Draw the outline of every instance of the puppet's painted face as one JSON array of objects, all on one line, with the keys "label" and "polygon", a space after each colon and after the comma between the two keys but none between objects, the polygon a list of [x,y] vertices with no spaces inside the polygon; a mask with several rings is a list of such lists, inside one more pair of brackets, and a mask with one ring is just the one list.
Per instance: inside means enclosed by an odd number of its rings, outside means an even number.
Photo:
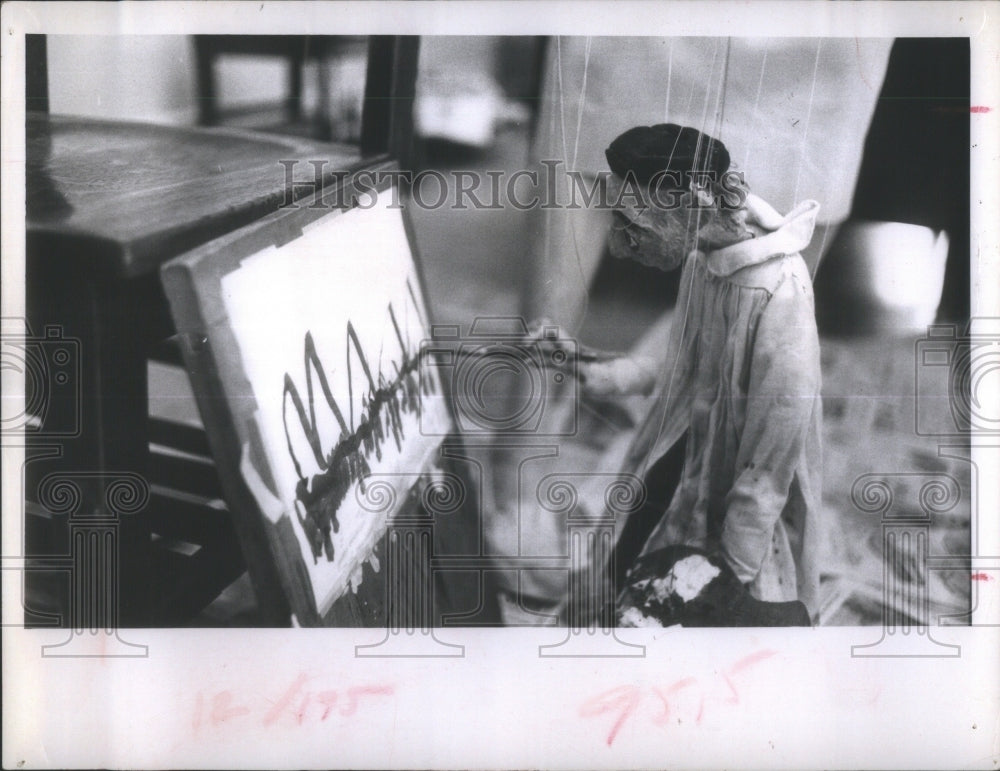
[{"label": "puppet's painted face", "polygon": [[754,237],[746,225],[745,186],[738,188],[743,194],[738,196],[734,181],[724,190],[714,186],[654,197],[636,185],[630,185],[613,174],[609,189],[611,200],[617,203],[609,238],[610,251],[616,258],[629,258],[645,265],[667,271],[677,269],[692,250],[710,251]]}]

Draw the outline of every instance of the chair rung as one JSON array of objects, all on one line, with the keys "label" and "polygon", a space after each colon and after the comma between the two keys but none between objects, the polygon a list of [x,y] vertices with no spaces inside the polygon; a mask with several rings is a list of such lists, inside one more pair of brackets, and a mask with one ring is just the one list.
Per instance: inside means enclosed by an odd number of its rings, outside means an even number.
[{"label": "chair rung", "polygon": [[152,531],[162,536],[176,538],[203,545],[231,539],[235,541],[236,537],[228,510],[214,507],[206,504],[154,492],[150,507],[150,526]]},{"label": "chair rung", "polygon": [[219,499],[223,497],[216,467],[212,463],[155,451],[150,454],[150,481],[161,486],[209,499]]},{"label": "chair rung", "polygon": [[151,443],[157,444],[177,449],[187,453],[211,458],[211,452],[206,433],[200,428],[153,417],[149,418],[149,435]]},{"label": "chair rung", "polygon": [[148,353],[148,358],[152,360],[176,366],[183,367],[183,359],[178,336],[174,335],[154,344],[150,349]]}]

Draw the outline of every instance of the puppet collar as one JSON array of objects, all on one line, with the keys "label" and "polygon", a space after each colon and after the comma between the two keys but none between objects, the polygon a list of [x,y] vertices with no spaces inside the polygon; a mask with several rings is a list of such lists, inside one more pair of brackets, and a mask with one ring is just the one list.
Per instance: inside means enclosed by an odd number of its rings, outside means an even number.
[{"label": "puppet collar", "polygon": [[755,233],[755,237],[708,253],[705,258],[709,272],[719,276],[727,276],[746,267],[764,262],[778,256],[797,253],[808,245],[812,237],[820,204],[813,200],[806,200],[799,204],[787,214],[783,216],[761,198],[749,193],[747,200],[747,223]]}]

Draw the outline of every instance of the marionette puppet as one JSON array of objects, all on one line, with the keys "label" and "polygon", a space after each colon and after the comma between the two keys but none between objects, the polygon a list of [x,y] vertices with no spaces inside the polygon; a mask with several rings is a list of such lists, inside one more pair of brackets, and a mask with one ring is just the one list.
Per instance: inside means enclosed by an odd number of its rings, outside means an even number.
[{"label": "marionette puppet", "polygon": [[622,357],[578,366],[585,394],[604,398],[636,393],[654,393],[653,406],[632,443],[623,471],[641,476],[648,492],[645,506],[618,526],[616,585],[619,625],[799,625],[815,619],[818,582],[817,556],[821,473],[820,355],[810,275],[800,253],[811,241],[819,204],[806,200],[784,216],[751,192],[740,175],[732,170],[725,144],[693,128],[664,124],[632,128],[616,138],[606,150],[615,212],[609,236],[610,254],[664,270],[682,270],[664,365]]}]

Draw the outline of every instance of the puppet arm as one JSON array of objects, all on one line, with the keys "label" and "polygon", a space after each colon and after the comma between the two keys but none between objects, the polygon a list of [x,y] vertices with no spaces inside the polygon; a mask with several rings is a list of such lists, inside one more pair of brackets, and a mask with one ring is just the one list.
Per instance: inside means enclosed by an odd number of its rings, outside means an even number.
[{"label": "puppet arm", "polygon": [[[646,356],[632,356],[623,353],[609,352],[593,349],[573,341],[573,345],[564,349],[572,352],[575,373],[586,395],[595,398],[632,395],[648,395],[655,385],[659,364],[656,359]],[[572,340],[559,325],[546,318],[541,318],[530,323],[526,342],[545,343],[560,347],[564,341]]]},{"label": "puppet arm", "polygon": [[641,356],[621,356],[610,360],[587,363],[581,362],[578,366],[578,377],[586,395],[599,398],[612,396],[647,395],[651,392],[656,381],[657,363],[653,358]]}]

